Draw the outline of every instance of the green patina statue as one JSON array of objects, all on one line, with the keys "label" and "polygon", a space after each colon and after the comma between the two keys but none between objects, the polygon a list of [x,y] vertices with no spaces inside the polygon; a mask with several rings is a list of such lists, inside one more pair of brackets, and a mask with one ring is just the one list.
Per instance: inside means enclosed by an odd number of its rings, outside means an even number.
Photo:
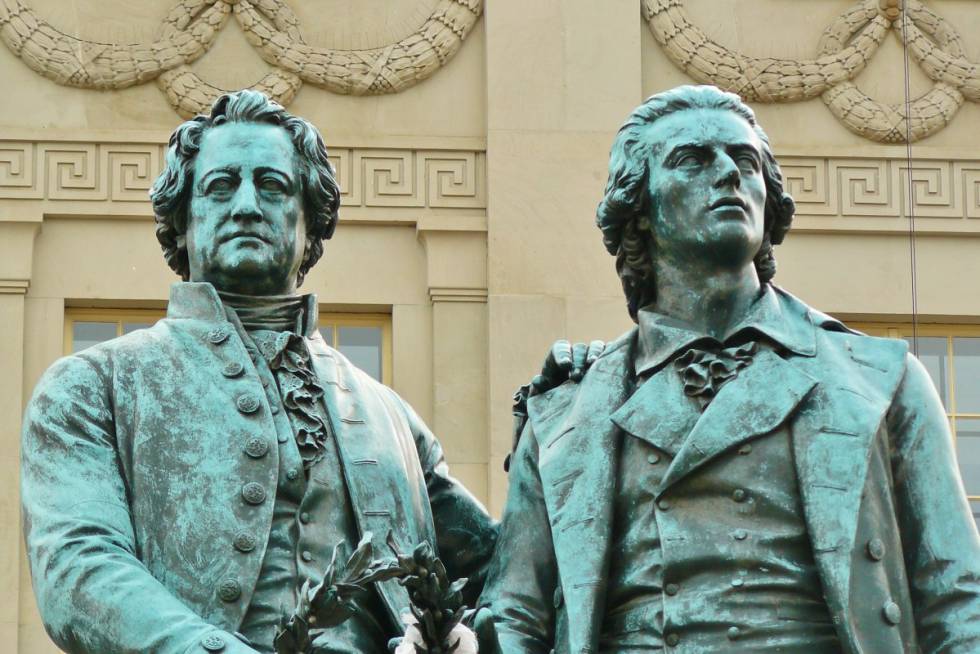
[{"label": "green patina statue", "polygon": [[[339,590],[318,583],[340,542],[343,561],[369,531],[379,552],[387,536],[403,552],[428,542],[442,558],[448,579],[469,579],[459,598],[471,606],[481,590],[498,527],[479,503],[450,476],[438,441],[406,403],[325,344],[317,329],[317,298],[296,291],[335,229],[340,197],[324,145],[316,128],[256,92],[244,91],[220,97],[209,114],[181,124],[171,138],[165,169],[151,192],[159,238],[169,265],[185,280],[173,285],[167,317],[153,326],[58,360],[41,379],[25,413],[22,450],[22,495],[25,538],[34,587],[44,625],[57,645],[71,654],[273,653],[275,633],[299,599],[311,587],[352,616],[320,634],[311,651],[326,654],[381,654],[404,629],[399,617],[409,604],[407,589],[391,577],[359,595],[354,587],[368,577],[358,556]],[[545,385],[562,382],[575,367],[585,366],[583,350],[559,342],[545,366]]]},{"label": "green patina statue", "polygon": [[495,558],[481,603],[492,608],[503,654],[632,654],[641,652],[970,653],[980,652],[980,544],[955,463],[946,415],[927,374],[903,342],[862,336],[771,284],[775,271],[774,249],[787,233],[794,211],[766,136],[740,98],[711,87],[686,86],[653,96],[633,112],[613,143],[606,194],[598,209],[598,225],[616,264],[636,327],[608,346],[579,384],[565,384],[527,399],[527,420],[510,464],[510,491]]}]

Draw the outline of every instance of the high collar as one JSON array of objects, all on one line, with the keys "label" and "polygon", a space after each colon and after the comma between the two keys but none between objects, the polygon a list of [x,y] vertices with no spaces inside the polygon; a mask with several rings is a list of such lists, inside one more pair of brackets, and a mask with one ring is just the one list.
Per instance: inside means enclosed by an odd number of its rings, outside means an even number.
[{"label": "high collar", "polygon": [[816,353],[814,327],[806,307],[778,289],[766,284],[758,297],[750,306],[745,316],[720,340],[697,331],[683,321],[656,312],[650,309],[641,309],[638,313],[639,342],[636,363],[636,373],[640,375],[655,369],[669,360],[676,354],[697,342],[726,346],[738,337],[744,337],[747,332],[760,334],[781,347],[802,356],[812,356]]},{"label": "high collar", "polygon": [[[192,319],[223,322],[227,320],[225,309],[217,292],[211,284],[206,282],[177,282],[171,285],[170,299],[166,316],[171,319]],[[304,304],[304,336],[312,337],[318,328],[318,309],[317,296],[311,293],[303,296]]]}]

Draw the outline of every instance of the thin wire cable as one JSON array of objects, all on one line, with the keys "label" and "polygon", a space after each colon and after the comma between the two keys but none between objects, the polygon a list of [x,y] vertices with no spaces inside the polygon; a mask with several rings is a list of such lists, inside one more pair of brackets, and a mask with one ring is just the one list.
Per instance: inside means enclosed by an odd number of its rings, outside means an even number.
[{"label": "thin wire cable", "polygon": [[919,354],[917,288],[917,275],[914,196],[912,157],[910,71],[908,39],[908,24],[907,1],[902,0],[902,32],[904,63],[904,81],[906,134],[908,183],[908,198],[907,203],[909,218],[909,239],[912,315],[912,351],[917,358]]}]

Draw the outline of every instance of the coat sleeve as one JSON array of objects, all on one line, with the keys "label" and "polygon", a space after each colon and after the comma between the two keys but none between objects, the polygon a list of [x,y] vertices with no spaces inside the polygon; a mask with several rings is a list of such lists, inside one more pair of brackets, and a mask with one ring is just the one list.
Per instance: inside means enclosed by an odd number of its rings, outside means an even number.
[{"label": "coat sleeve", "polygon": [[533,423],[528,422],[525,426],[517,448],[511,459],[509,490],[499,540],[487,584],[479,605],[489,607],[493,614],[501,649],[503,653],[546,654],[553,650],[555,642],[555,604],[558,576],[551,531],[538,470],[538,443],[533,431]]},{"label": "coat sleeve", "polygon": [[435,529],[439,554],[451,579],[468,578],[463,591],[464,600],[468,606],[474,606],[484,585],[489,564],[495,547],[499,526],[491,517],[484,506],[457,480],[451,476],[441,445],[426,425],[410,406],[399,398],[399,402],[406,412],[423,471]]},{"label": "coat sleeve", "polygon": [[55,643],[69,654],[114,654],[152,652],[156,654],[188,654],[219,649],[225,654],[257,653],[232,635],[205,622],[156,580],[140,561],[117,450],[108,373],[81,356],[72,356],[56,362],[40,381],[26,410],[22,436],[21,465],[22,519],[33,586],[44,626]]},{"label": "coat sleeve", "polygon": [[909,575],[915,621],[921,648],[925,652],[943,652],[949,654],[966,654],[980,651],[980,541],[958,471],[948,422],[939,398],[927,373],[917,359],[908,355],[905,373],[887,417],[899,524]]}]

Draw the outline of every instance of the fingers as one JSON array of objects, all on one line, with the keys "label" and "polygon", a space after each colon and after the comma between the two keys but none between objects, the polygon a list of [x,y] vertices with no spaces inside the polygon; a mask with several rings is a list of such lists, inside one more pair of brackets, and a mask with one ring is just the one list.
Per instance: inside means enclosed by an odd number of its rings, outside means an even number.
[{"label": "fingers", "polygon": [[[571,344],[566,340],[561,339],[554,343],[543,371],[543,375],[554,378],[564,378],[572,368],[573,360],[573,353]],[[549,368],[549,363],[554,364]]]},{"label": "fingers", "polygon": [[584,375],[586,366],[586,360],[588,352],[588,347],[583,343],[576,343],[572,349],[572,363],[569,377],[572,381],[579,382]]},{"label": "fingers", "polygon": [[587,356],[586,357],[586,367],[590,366],[603,352],[605,348],[605,342],[601,340],[594,340],[589,343]]}]

